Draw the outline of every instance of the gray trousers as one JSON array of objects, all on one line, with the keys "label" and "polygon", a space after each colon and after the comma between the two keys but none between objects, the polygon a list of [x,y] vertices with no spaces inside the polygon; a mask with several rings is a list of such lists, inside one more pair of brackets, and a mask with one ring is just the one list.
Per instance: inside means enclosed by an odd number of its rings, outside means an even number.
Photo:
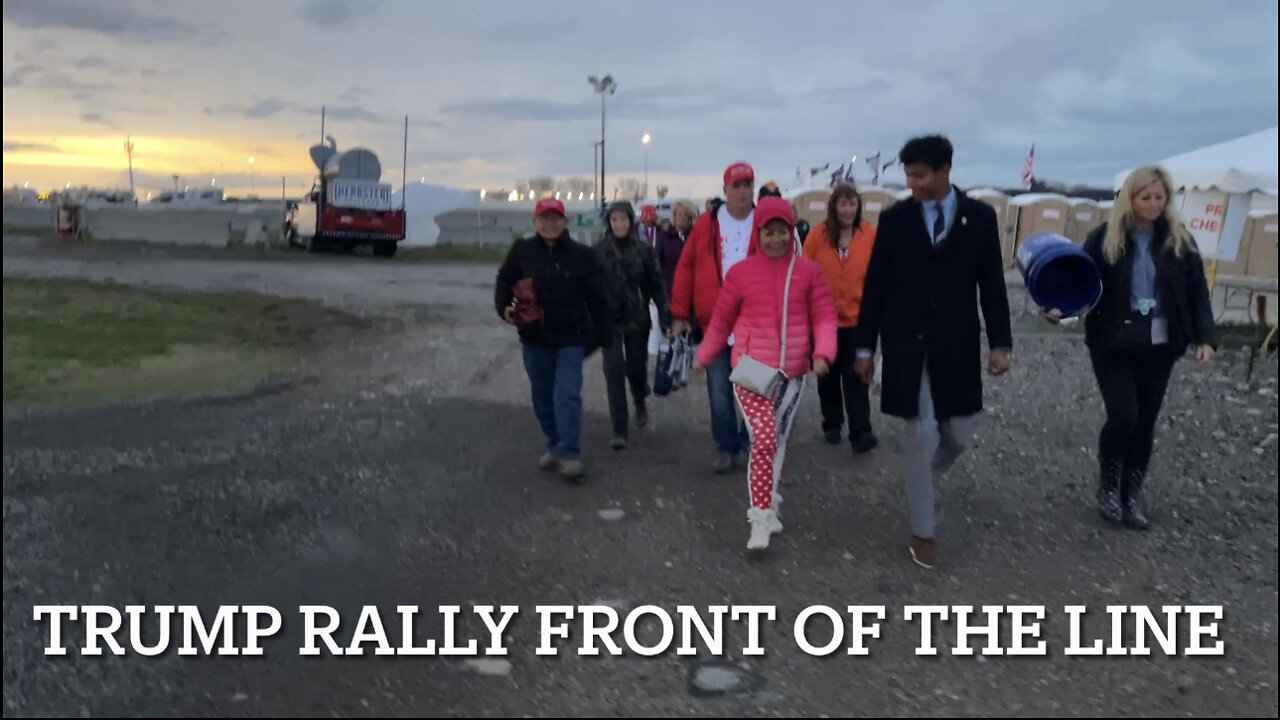
[{"label": "gray trousers", "polygon": [[903,444],[903,459],[910,521],[913,535],[923,538],[933,538],[935,534],[935,510],[934,495],[938,480],[971,445],[978,421],[978,415],[961,416],[940,420],[935,418],[927,368],[923,371],[919,401],[919,413],[916,419],[907,421]]}]

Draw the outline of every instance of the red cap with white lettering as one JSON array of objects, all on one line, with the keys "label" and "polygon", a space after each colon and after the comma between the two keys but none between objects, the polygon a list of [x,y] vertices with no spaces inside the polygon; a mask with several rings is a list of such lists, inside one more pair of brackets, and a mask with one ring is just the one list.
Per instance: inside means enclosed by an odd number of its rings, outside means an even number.
[{"label": "red cap with white lettering", "polygon": [[560,214],[562,216],[566,215],[564,204],[560,200],[553,198],[544,198],[537,203],[535,211],[535,216],[539,216],[552,212]]},{"label": "red cap with white lettering", "polygon": [[744,162],[738,162],[728,167],[724,173],[724,185],[731,185],[736,182],[747,181],[754,181],[755,178],[752,166]]}]

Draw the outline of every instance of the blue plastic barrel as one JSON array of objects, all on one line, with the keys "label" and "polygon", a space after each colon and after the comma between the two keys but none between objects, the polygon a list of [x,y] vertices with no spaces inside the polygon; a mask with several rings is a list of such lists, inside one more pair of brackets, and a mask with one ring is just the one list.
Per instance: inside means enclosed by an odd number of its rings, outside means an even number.
[{"label": "blue plastic barrel", "polygon": [[1032,300],[1040,307],[1049,310],[1058,309],[1065,318],[1090,310],[1098,301],[1102,292],[1102,283],[1099,271],[1092,259],[1084,250],[1069,239],[1056,233],[1042,232],[1027,238],[1017,252],[1016,261]]}]

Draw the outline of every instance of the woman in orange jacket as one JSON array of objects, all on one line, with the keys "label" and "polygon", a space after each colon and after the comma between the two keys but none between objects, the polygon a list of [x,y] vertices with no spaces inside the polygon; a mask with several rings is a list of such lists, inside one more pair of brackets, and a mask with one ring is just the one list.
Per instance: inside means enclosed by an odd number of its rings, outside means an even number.
[{"label": "woman in orange jacket", "polygon": [[827,443],[839,444],[846,413],[849,426],[849,440],[855,453],[865,453],[879,444],[870,423],[869,388],[853,371],[856,352],[854,341],[864,283],[876,235],[876,228],[862,218],[862,199],[857,189],[852,184],[841,184],[834,189],[828,201],[827,219],[812,230],[803,246],[803,257],[817,262],[821,267],[836,305],[838,317],[838,351],[830,373],[819,381],[818,386],[823,429]]}]

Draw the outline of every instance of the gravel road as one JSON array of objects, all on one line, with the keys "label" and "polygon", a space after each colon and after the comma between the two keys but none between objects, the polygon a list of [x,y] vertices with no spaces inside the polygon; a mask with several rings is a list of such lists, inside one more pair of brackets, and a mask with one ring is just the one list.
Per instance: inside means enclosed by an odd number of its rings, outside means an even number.
[{"label": "gravel road", "polygon": [[[1248,370],[1244,353],[1227,349],[1210,369],[1180,363],[1161,418],[1152,473],[1153,528],[1141,534],[1102,526],[1092,506],[1093,450],[1103,413],[1080,337],[1019,316],[1015,370],[986,384],[987,406],[974,447],[939,488],[941,568],[930,573],[911,564],[898,461],[900,424],[875,412],[881,446],[863,458],[822,443],[816,397],[809,393],[788,454],[783,531],[762,561],[746,556],[746,475],[714,476],[702,384],[653,401],[652,421],[623,453],[609,450],[607,408],[598,358],[587,363],[585,442],[588,482],[575,488],[535,469],[541,445],[515,340],[490,309],[494,268],[296,254],[273,259],[118,248],[52,248],[6,237],[4,275],[95,277],[200,290],[245,289],[319,299],[376,321],[371,330],[307,359],[288,379],[250,395],[70,409],[6,406],[4,430],[4,715],[338,716],[659,716],[1154,715],[1277,715],[1277,376],[1274,356]],[[84,656],[85,623],[64,622],[68,656],[45,656],[50,623],[33,619],[37,605],[194,605],[209,619],[220,605],[267,605],[281,611],[282,628],[262,642],[264,656]],[[593,604],[629,611],[642,606],[766,605],[777,609],[759,635],[764,655],[745,655],[746,626],[726,618],[725,656],[713,658],[695,635],[696,655],[579,656],[580,623],[555,657],[539,656],[539,606]],[[443,641],[439,605],[461,605],[457,641],[490,637],[471,605],[516,605],[503,657],[393,656],[299,657],[305,632],[300,606],[330,605],[342,615],[338,643],[349,643],[364,606],[377,606],[392,645],[401,644],[399,605],[419,605],[420,637]],[[1184,606],[1221,606],[1222,656],[1165,656],[1155,639],[1151,657],[1067,657],[1071,631],[1065,606],[1087,606],[1084,642],[1111,637],[1104,608],[1113,605]],[[921,624],[903,616],[911,605],[1044,605],[1046,657],[955,655],[955,623],[934,623],[938,656],[916,656]],[[811,605],[846,606],[885,606],[886,616],[867,656],[846,655],[850,635],[829,658],[804,654],[791,635],[799,611]],[[830,639],[831,625],[820,616],[808,624],[815,645]],[[660,629],[645,621],[635,631],[640,643],[657,642]],[[157,637],[152,616],[142,641]]]}]

